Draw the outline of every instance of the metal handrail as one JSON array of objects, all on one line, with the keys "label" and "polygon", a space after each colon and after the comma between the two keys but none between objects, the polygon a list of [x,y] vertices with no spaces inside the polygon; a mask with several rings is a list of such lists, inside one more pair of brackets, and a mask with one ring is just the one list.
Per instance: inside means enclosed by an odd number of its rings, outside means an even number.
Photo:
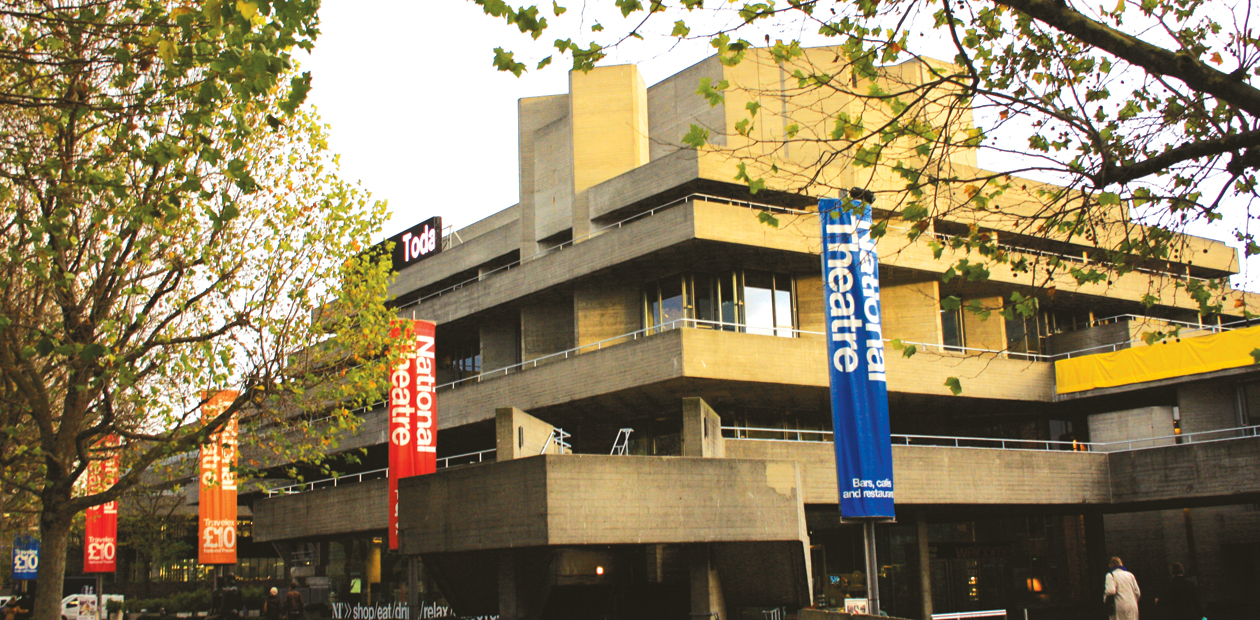
[{"label": "metal handrail", "polygon": [[635,221],[653,216],[657,213],[694,199],[722,202],[734,206],[746,206],[750,209],[760,209],[777,212],[796,214],[807,214],[812,212],[748,201],[744,201],[698,193],[692,193],[659,206],[636,214],[614,223],[595,229],[583,236],[552,246],[526,257],[463,281],[399,306],[399,311],[454,291],[473,283],[481,281],[492,275],[508,270],[574,245],[579,242],[590,239],[612,229],[617,229]]},{"label": "metal handrail", "polygon": [[[1129,452],[1173,446],[1219,442],[1260,436],[1260,425],[1255,425],[1164,436],[1107,442],[1090,442],[948,436],[897,434],[891,435],[892,444],[921,447],[992,449],[1019,451]],[[833,435],[832,431],[809,429],[795,429],[737,426],[721,426],[724,439],[735,440],[817,443],[829,441]],[[379,469],[266,490],[268,497],[294,494],[321,488],[336,487],[342,482],[359,482],[387,477],[389,468]],[[438,469],[484,462],[485,456],[497,450],[488,449],[438,459]],[[798,439],[753,438],[750,433],[793,435]],[[451,461],[468,458],[468,463],[451,463]],[[802,439],[806,435],[818,437],[814,439]]]},{"label": "metal handrail", "polygon": [[[928,447],[973,448],[984,449],[1053,451],[1123,452],[1190,444],[1223,441],[1260,436],[1260,426],[1245,426],[1181,434],[1106,442],[1091,442],[970,437],[895,434],[891,436],[892,445],[908,445]],[[825,430],[722,426],[725,439],[788,442],[825,442],[831,440],[834,432]],[[778,434],[786,436],[780,439],[750,437],[750,433]],[[785,438],[794,434],[796,439]],[[808,440],[804,436],[815,437]]]},{"label": "metal handrail", "polygon": [[[272,488],[265,491],[268,498],[278,495],[289,495],[324,488],[337,487],[342,481],[353,482],[361,482],[365,480],[374,480],[388,477],[389,467],[352,474],[348,474],[289,486]],[[438,458],[436,468],[440,469],[469,464],[485,462],[485,456],[491,453],[496,453],[495,448],[480,451]],[[468,462],[453,463],[451,462],[467,458]]]}]

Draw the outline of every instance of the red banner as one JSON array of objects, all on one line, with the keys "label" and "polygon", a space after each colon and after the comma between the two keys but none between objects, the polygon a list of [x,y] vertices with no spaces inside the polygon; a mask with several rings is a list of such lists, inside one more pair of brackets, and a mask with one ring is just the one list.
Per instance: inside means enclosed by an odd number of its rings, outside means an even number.
[{"label": "red banner", "polygon": [[[84,573],[116,572],[117,522],[117,500],[87,508],[84,548]],[[88,493],[93,494],[103,492],[117,482],[119,471],[118,456],[116,451],[112,451],[100,459],[89,462],[87,473]],[[115,435],[109,435],[103,439],[99,446],[107,449],[119,446],[119,438]]]},{"label": "red banner", "polygon": [[[237,560],[237,488],[235,475],[232,469],[237,459],[238,435],[237,419],[234,414],[222,428],[210,437],[208,442],[201,447],[199,473],[199,527],[198,560],[200,564],[235,564]],[[216,417],[236,399],[238,393],[234,391],[221,391],[208,399],[202,406],[202,420],[208,421]]]},{"label": "red banner", "polygon": [[390,372],[390,386],[388,403],[389,425],[389,549],[398,549],[398,479],[432,473],[436,470],[436,449],[437,415],[435,390],[436,372],[434,357],[435,323],[426,321],[395,320],[391,326],[391,338],[401,343],[401,356]]}]

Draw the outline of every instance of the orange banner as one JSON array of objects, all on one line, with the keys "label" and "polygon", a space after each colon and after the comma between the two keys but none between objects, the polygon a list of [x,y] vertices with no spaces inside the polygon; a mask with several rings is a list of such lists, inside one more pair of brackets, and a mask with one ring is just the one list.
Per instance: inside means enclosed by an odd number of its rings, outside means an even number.
[{"label": "orange banner", "polygon": [[434,357],[435,323],[426,321],[395,320],[391,326],[391,337],[401,342],[401,356],[390,372],[390,385],[388,405],[389,423],[389,495],[388,516],[390,549],[398,549],[398,480],[411,476],[432,473],[436,470],[436,370]]},{"label": "orange banner", "polygon": [[[87,508],[84,549],[84,573],[116,572],[117,524],[117,500]],[[88,493],[93,494],[105,491],[117,481],[119,472],[118,456],[116,450],[98,460],[90,461],[87,472]],[[104,448],[115,448],[120,444],[118,436],[111,434],[103,439],[99,445]]]},{"label": "orange banner", "polygon": [[[222,428],[210,437],[208,442],[201,447],[199,474],[199,527],[198,560],[200,564],[235,564],[237,560],[237,488],[235,474],[232,470],[237,460],[238,436],[237,418],[234,414]],[[202,422],[212,420],[234,401],[238,394],[234,391],[220,391],[208,399],[202,406]]]}]

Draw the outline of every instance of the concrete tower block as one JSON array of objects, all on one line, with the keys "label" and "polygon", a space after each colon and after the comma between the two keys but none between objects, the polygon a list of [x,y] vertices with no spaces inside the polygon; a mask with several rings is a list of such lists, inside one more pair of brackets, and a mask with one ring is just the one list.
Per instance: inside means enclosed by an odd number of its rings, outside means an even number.
[{"label": "concrete tower block", "polygon": [[591,228],[586,189],[648,163],[650,154],[647,89],[636,67],[631,64],[596,68],[586,73],[575,71],[570,73],[569,113],[572,130],[572,149],[574,196],[572,221],[574,239],[587,235]]}]

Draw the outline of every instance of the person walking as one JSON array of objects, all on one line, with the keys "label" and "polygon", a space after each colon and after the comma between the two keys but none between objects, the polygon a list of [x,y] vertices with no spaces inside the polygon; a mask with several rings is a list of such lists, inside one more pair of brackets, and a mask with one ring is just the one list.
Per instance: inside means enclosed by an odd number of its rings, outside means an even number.
[{"label": "person walking", "polygon": [[1203,617],[1197,593],[1197,586],[1185,576],[1183,566],[1179,563],[1173,563],[1170,570],[1172,577],[1164,596],[1156,599],[1156,606],[1161,612],[1162,616],[1168,620],[1199,620]]},{"label": "person walking", "polygon": [[243,598],[239,588],[236,584],[235,574],[228,572],[224,580],[225,584],[221,592],[221,606],[220,613],[223,620],[240,620],[242,611],[244,607]]},{"label": "person walking", "polygon": [[277,587],[271,587],[268,595],[264,603],[263,614],[265,620],[283,620],[285,615],[284,608],[284,599],[279,595],[279,591]]},{"label": "person walking", "polygon": [[1114,602],[1114,607],[1110,615],[1111,620],[1138,620],[1138,604],[1141,593],[1136,579],[1123,565],[1122,560],[1118,557],[1112,557],[1109,562],[1109,570],[1105,578],[1104,587],[1104,600]]},{"label": "person walking", "polygon": [[304,616],[304,603],[301,594],[298,590],[298,584],[291,581],[289,590],[285,597],[285,616],[286,620],[303,620]]}]

